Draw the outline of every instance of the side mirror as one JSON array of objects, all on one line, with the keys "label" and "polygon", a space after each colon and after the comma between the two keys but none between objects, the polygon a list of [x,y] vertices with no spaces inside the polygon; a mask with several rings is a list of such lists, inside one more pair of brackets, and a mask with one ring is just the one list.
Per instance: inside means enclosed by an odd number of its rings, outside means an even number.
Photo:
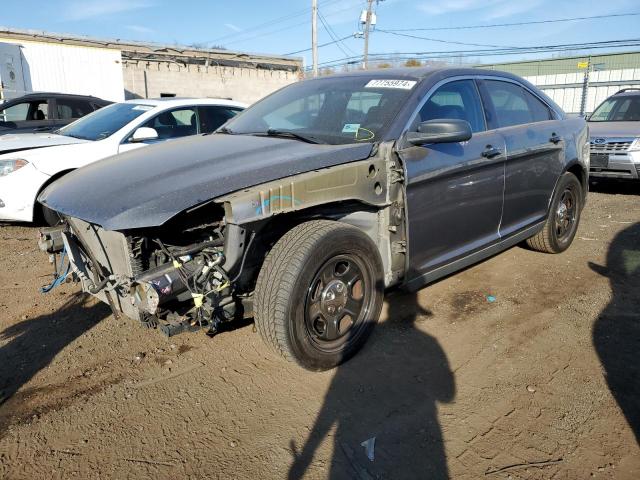
[{"label": "side mirror", "polygon": [[468,121],[456,119],[435,119],[423,122],[419,125],[418,132],[408,132],[406,137],[408,142],[414,145],[422,145],[432,143],[452,143],[466,141],[472,138],[472,130]]},{"label": "side mirror", "polygon": [[158,139],[158,135],[157,131],[153,128],[147,127],[141,127],[136,129],[131,138],[130,143],[136,143],[149,140],[154,140]]}]

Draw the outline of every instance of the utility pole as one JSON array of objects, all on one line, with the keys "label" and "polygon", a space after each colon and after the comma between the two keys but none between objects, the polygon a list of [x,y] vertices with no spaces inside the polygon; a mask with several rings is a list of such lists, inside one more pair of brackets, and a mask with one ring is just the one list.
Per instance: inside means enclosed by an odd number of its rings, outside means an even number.
[{"label": "utility pole", "polygon": [[581,99],[580,112],[580,116],[584,116],[585,114],[589,90],[590,74],[592,66],[592,60],[590,55],[586,63],[586,67],[583,82],[582,95]]},{"label": "utility pole", "polygon": [[318,57],[317,34],[317,19],[318,9],[317,0],[312,0],[312,52],[313,72],[313,76],[316,77],[318,76]]},{"label": "utility pole", "polygon": [[374,0],[368,0],[368,6],[366,14],[365,26],[364,33],[364,45],[363,64],[363,68],[367,70],[368,62],[369,38],[372,17],[372,12],[373,4]]}]

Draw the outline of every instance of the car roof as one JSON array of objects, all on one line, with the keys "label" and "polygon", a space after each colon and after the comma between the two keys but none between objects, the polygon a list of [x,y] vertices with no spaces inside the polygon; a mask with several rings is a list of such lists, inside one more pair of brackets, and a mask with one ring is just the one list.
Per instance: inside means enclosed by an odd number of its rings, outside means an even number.
[{"label": "car roof", "polygon": [[135,99],[127,100],[123,103],[129,103],[153,106],[156,107],[158,106],[167,107],[197,105],[214,105],[246,108],[248,106],[243,103],[227,99],[217,98],[187,98],[165,97],[163,98]]},{"label": "car roof", "polygon": [[476,68],[443,66],[427,66],[425,67],[409,67],[385,68],[362,70],[332,74],[332,75],[324,77],[319,77],[319,79],[329,78],[350,77],[383,78],[400,78],[421,80],[434,75],[439,75],[443,77],[462,76],[491,76],[504,77],[523,82],[522,78],[508,72]]},{"label": "car roof", "polygon": [[42,97],[69,98],[80,98],[96,100],[103,101],[108,101],[97,97],[89,95],[72,94],[56,92],[30,92],[22,96],[14,98],[7,100],[7,103],[22,100],[28,99],[34,97]]},{"label": "car roof", "polygon": [[617,92],[612,96],[640,96],[640,89],[638,88],[631,88],[627,89],[624,89]]}]

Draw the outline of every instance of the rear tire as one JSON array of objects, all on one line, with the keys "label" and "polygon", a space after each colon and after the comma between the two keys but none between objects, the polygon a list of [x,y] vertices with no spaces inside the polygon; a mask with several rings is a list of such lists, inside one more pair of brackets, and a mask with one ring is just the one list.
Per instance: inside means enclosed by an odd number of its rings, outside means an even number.
[{"label": "rear tire", "polygon": [[256,327],[263,340],[277,353],[307,369],[316,371],[330,369],[344,362],[358,351],[366,340],[379,317],[383,300],[383,267],[377,248],[370,238],[357,228],[334,221],[316,220],[298,225],[285,234],[274,246],[267,256],[259,274],[254,294]]},{"label": "rear tire", "polygon": [[566,250],[571,244],[576,234],[583,205],[582,187],[579,180],[574,174],[567,172],[560,179],[552,199],[548,216],[543,228],[540,232],[526,241],[528,246],[534,250],[546,253],[560,253]]}]

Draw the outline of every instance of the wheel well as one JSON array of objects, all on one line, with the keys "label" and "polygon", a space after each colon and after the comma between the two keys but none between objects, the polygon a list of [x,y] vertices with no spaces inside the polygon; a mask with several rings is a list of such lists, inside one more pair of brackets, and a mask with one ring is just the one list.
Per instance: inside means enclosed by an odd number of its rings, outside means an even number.
[{"label": "wheel well", "polygon": [[247,230],[256,232],[256,238],[251,247],[251,251],[247,252],[247,260],[243,274],[244,281],[251,284],[256,277],[268,252],[279,239],[287,232],[303,222],[322,219],[338,221],[350,213],[366,211],[371,212],[377,212],[379,208],[355,200],[346,202],[334,202],[306,209],[275,215],[267,220],[243,225]]},{"label": "wheel well", "polygon": [[583,197],[586,196],[587,189],[588,185],[588,176],[584,168],[578,163],[575,163],[569,167],[566,171],[573,174],[577,177],[580,182],[583,189]]},{"label": "wheel well", "polygon": [[41,206],[37,200],[37,199],[44,189],[48,187],[52,183],[60,178],[74,170],[75,169],[69,169],[57,173],[52,176],[42,185],[38,191],[34,200],[34,210],[33,214],[35,220],[41,213]]}]

